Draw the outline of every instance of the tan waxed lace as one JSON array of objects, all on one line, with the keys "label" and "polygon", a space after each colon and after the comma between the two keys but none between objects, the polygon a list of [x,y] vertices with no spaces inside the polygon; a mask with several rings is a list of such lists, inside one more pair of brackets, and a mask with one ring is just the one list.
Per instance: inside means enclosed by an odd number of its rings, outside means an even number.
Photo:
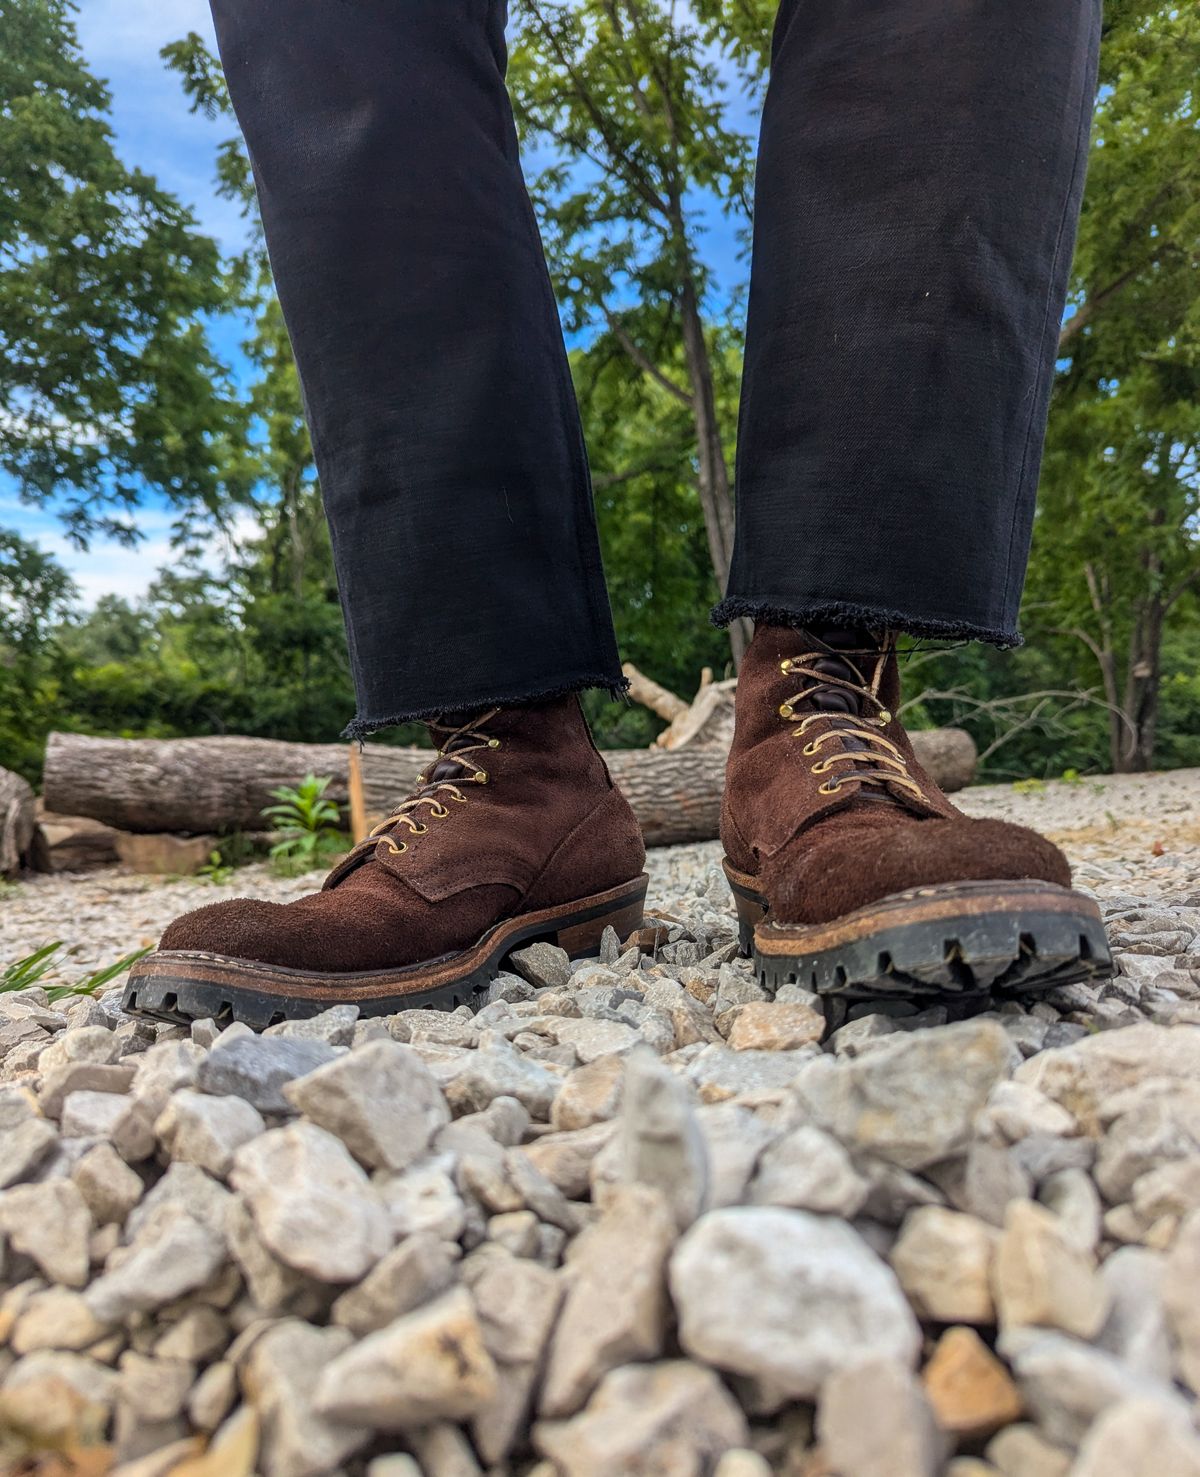
[{"label": "tan waxed lace", "polygon": [[[363,845],[381,838],[394,856],[408,850],[408,841],[397,842],[391,832],[403,823],[413,836],[427,833],[429,826],[415,817],[418,807],[429,806],[428,819],[445,819],[450,813],[442,797],[461,804],[468,802],[460,787],[466,784],[484,785],[488,783],[489,774],[478,762],[465,762],[466,756],[482,749],[500,749],[502,741],[485,733],[485,727],[502,709],[495,707],[480,717],[456,727],[436,722],[429,724],[430,728],[448,734],[437,753],[433,764],[417,777],[417,792],[403,801],[381,822],[370,831]],[[442,760],[462,766],[466,772],[454,780],[431,778]]]},{"label": "tan waxed lace", "polygon": [[[873,781],[900,785],[919,798],[925,798],[920,785],[908,773],[907,760],[902,751],[879,730],[886,727],[894,717],[878,696],[884,672],[893,648],[889,642],[880,647],[844,650],[832,647],[781,660],[781,672],[810,679],[810,684],[784,701],[778,710],[781,717],[790,721],[796,707],[823,687],[839,688],[851,693],[860,705],[864,703],[875,710],[872,717],[823,709],[805,714],[792,736],[803,738],[816,723],[826,720],[831,725],[803,746],[802,755],[816,760],[809,768],[814,775],[825,775],[838,763],[873,766],[838,775],[821,783],[818,793],[829,796],[837,794],[846,780],[854,778],[866,783]],[[816,759],[827,741],[850,737],[858,738],[868,746],[863,749],[845,748]],[[845,663],[855,677],[841,677],[810,664],[832,658]],[[858,656],[874,657],[874,669],[869,679],[851,658]]]}]

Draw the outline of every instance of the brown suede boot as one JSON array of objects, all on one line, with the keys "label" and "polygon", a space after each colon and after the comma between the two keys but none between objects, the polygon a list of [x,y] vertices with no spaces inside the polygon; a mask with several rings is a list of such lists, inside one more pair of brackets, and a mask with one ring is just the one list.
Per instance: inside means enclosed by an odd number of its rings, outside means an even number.
[{"label": "brown suede boot", "polygon": [[575,957],[595,950],[609,924],[623,938],[641,926],[646,885],[644,848],[638,824],[591,739],[576,697],[495,710],[466,721],[442,721],[429,726],[441,747],[413,793],[333,870],[320,892],[288,904],[242,898],[198,908],[168,926],[157,952],[133,966],[125,995],[124,1008],[168,1019],[240,1020],[257,1028],[343,1003],[356,1003],[364,1015],[386,1014],[405,1008],[479,1004],[506,953],[533,940],[555,941]]},{"label": "brown suede boot", "polygon": [[996,820],[968,818],[953,806],[920,765],[898,717],[899,675],[893,641],[864,631],[806,631],[760,626],[741,667],[721,827],[727,875],[736,896],[744,951],[753,955],[763,985],[772,991],[787,982],[850,1000],[893,996],[978,1001],[989,994],[1038,992],[1065,982],[1111,974],[1111,960],[1098,908],[1072,888],[1069,864],[1056,846],[1030,829]]}]

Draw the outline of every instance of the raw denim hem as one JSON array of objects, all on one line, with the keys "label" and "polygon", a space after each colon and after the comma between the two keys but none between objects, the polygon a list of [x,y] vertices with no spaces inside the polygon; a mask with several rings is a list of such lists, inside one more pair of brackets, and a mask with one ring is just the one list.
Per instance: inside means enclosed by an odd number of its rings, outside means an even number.
[{"label": "raw denim hem", "polygon": [[740,597],[727,597],[712,609],[710,618],[713,625],[723,627],[736,618],[746,617],[765,624],[803,628],[817,622],[882,627],[914,636],[978,641],[1003,649],[1014,649],[1025,643],[1018,630],[995,629],[971,623],[919,617],[882,607],[861,605],[850,602],[800,602],[794,606],[784,607]]},{"label": "raw denim hem", "polygon": [[592,689],[606,690],[613,699],[624,697],[630,687],[629,681],[596,674],[588,674],[571,679],[556,687],[508,693],[490,693],[480,697],[456,698],[453,704],[446,703],[433,707],[408,710],[379,719],[355,718],[342,733],[341,737],[361,744],[366,737],[381,730],[408,722],[432,720],[449,711],[460,711],[545,702],[576,692]]}]

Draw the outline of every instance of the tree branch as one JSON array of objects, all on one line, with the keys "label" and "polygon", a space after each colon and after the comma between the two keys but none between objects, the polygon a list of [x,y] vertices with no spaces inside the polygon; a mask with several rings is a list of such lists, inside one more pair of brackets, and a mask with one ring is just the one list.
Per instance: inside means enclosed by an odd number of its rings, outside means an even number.
[{"label": "tree branch", "polygon": [[690,410],[694,405],[693,395],[661,371],[639,347],[617,317],[604,309],[607,323],[614,337],[634,363],[657,384]]}]

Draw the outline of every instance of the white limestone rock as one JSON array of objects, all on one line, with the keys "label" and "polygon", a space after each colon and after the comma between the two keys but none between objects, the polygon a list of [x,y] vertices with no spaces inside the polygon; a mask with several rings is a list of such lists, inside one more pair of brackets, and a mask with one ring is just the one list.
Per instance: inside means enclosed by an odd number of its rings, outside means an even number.
[{"label": "white limestone rock", "polygon": [[284,1097],[309,1120],[339,1138],[360,1162],[370,1168],[402,1170],[423,1156],[436,1132],[450,1121],[450,1110],[438,1083],[415,1051],[390,1039],[374,1041],[284,1086]]},{"label": "white limestone rock", "polygon": [[458,1287],[367,1336],[325,1365],[316,1383],[315,1410],[329,1421],[357,1424],[384,1431],[404,1431],[442,1419],[463,1420],[479,1412],[496,1393],[496,1373],[468,1292]]},{"label": "white limestone rock", "polygon": [[458,1275],[459,1247],[427,1231],[408,1236],[382,1258],[358,1285],[341,1294],[332,1306],[331,1317],[333,1324],[348,1328],[357,1338],[376,1331],[442,1293],[452,1286]]},{"label": "white limestone rock", "polygon": [[847,1153],[833,1136],[811,1125],[801,1125],[773,1142],[763,1151],[755,1177],[749,1189],[749,1199],[752,1204],[799,1209],[851,1219],[859,1212],[867,1196],[868,1185],[855,1169]]},{"label": "white limestone rock", "polygon": [[29,1256],[51,1282],[77,1288],[86,1285],[89,1267],[88,1243],[93,1226],[91,1213],[78,1187],[69,1179],[56,1179],[39,1184],[17,1186],[0,1193],[0,1229],[14,1249]]},{"label": "white limestone rock", "polygon": [[287,1319],[264,1330],[249,1350],[242,1376],[248,1397],[258,1411],[262,1423],[261,1462],[263,1477],[327,1477],[347,1458],[367,1444],[371,1434],[368,1427],[350,1420],[330,1419],[319,1410],[314,1395],[323,1376],[350,1349],[354,1339],[346,1329],[317,1328],[296,1319]]},{"label": "white limestone rock", "polygon": [[535,1446],[549,1459],[556,1477],[625,1477],[640,1472],[682,1477],[707,1471],[724,1452],[744,1446],[749,1436],[743,1413],[718,1377],[710,1370],[680,1359],[656,1364],[637,1363],[616,1368],[605,1376],[584,1410],[569,1420],[539,1422],[534,1431]]},{"label": "white limestone rock", "polygon": [[219,1178],[224,1178],[231,1167],[235,1150],[267,1130],[262,1115],[248,1102],[234,1096],[218,1097],[182,1088],[173,1094],[155,1124],[155,1134],[172,1159],[196,1165]]},{"label": "white limestone rock", "polygon": [[939,1322],[988,1326],[996,1319],[990,1277],[998,1238],[995,1229],[972,1216],[935,1206],[924,1206],[909,1211],[889,1259],[918,1317]]},{"label": "white limestone rock", "polygon": [[829,1375],[875,1354],[911,1366],[920,1346],[920,1329],[892,1272],[848,1225],[804,1212],[770,1207],[742,1207],[709,1212],[681,1240],[670,1261],[670,1284],[683,1348],[695,1358],[731,1372],[759,1379],[795,1398],[814,1398]]},{"label": "white limestone rock", "polygon": [[1108,1290],[1098,1274],[1092,1255],[1074,1243],[1058,1217],[1044,1207],[1029,1201],[1017,1200],[1009,1205],[993,1266],[993,1291],[1002,1327],[1030,1325],[1051,1328],[1089,1340],[1099,1332],[1108,1310]]},{"label": "white limestone rock", "polygon": [[676,1233],[675,1218],[662,1192],[641,1184],[618,1185],[609,1195],[601,1217],[570,1244],[566,1256],[567,1293],[550,1348],[541,1397],[541,1414],[551,1418],[571,1415],[582,1406],[599,1380],[612,1369],[631,1360],[656,1358],[662,1351],[666,1332],[665,1265]]},{"label": "white limestone rock", "polygon": [[134,1312],[154,1310],[206,1285],[220,1270],[226,1261],[226,1246],[222,1234],[179,1210],[160,1228],[154,1224],[145,1243],[135,1245],[114,1270],[107,1270],[86,1289],[85,1297],[90,1310],[101,1322],[115,1324]]},{"label": "white limestone rock", "polygon": [[296,1123],[259,1135],[236,1151],[229,1183],[245,1199],[264,1244],[280,1261],[318,1280],[331,1283],[357,1282],[392,1246],[393,1236],[384,1201],[338,1138],[311,1123]]},{"label": "white limestone rock", "polygon": [[919,1380],[906,1363],[877,1357],[834,1372],[821,1389],[818,1418],[821,1447],[833,1469],[847,1477],[938,1477],[949,1446]]},{"label": "white limestone rock", "polygon": [[918,1170],[956,1154],[970,1141],[977,1117],[997,1083],[1011,1075],[1015,1050],[1002,1026],[994,1021],[982,1019],[895,1036],[866,1054],[849,1061],[825,1056],[812,1063],[797,1081],[797,1095],[817,1123],[828,1130],[851,1152],[867,1151],[909,1170]]}]

